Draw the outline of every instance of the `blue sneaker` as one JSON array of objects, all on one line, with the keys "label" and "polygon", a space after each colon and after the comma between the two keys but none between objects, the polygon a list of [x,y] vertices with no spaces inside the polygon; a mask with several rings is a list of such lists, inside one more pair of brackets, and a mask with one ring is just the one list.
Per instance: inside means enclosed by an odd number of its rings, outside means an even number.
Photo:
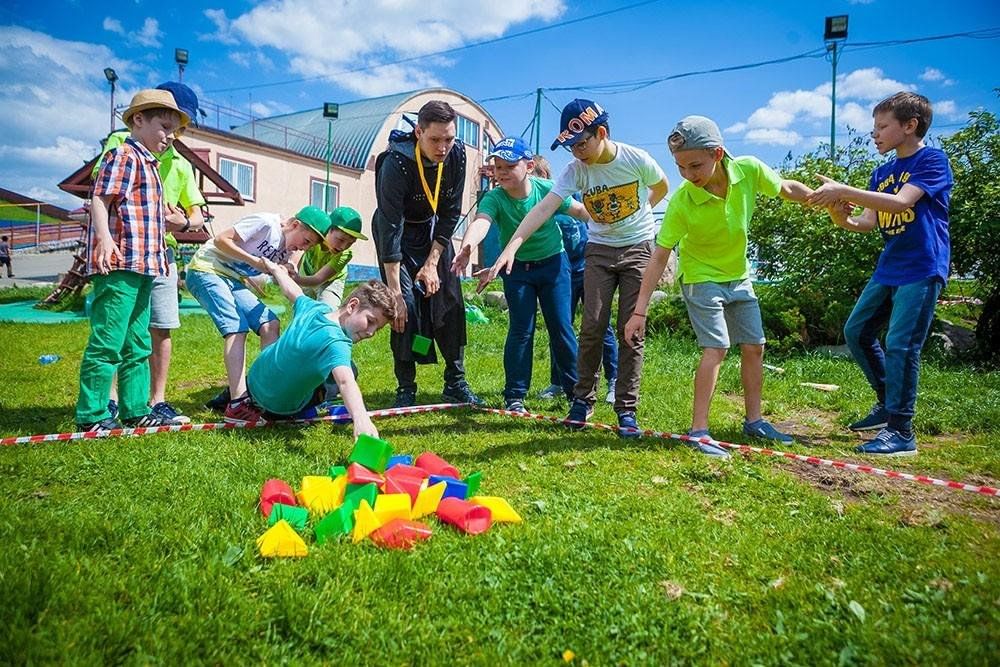
[{"label": "blue sneaker", "polygon": [[879,430],[887,427],[889,414],[884,405],[876,403],[871,409],[867,416],[850,424],[848,428],[853,431]]},{"label": "blue sneaker", "polygon": [[505,402],[505,410],[510,412],[526,414],[527,411],[522,400],[518,399],[506,399]]},{"label": "blue sneaker", "polygon": [[561,386],[555,384],[551,384],[539,393],[539,398],[547,400],[555,399],[564,393]]},{"label": "blue sneaker", "polygon": [[636,419],[636,413],[633,411],[623,411],[618,414],[619,436],[623,438],[638,438],[641,434]]},{"label": "blue sneaker", "polygon": [[[728,459],[732,457],[726,450],[716,445],[708,443],[688,441],[684,441],[686,445],[694,448],[703,454],[722,459]],[[698,430],[689,430],[687,435],[693,438],[712,438],[708,430],[704,429]]]},{"label": "blue sneaker", "polygon": [[[570,409],[566,419],[569,421],[582,422],[587,422],[589,418],[593,413],[593,407],[589,405],[583,400],[574,398],[570,406]],[[570,429],[578,430],[584,428],[583,424],[566,424]]]},{"label": "blue sneaker", "polygon": [[156,414],[166,419],[175,421],[182,424],[190,423],[191,419],[179,411],[167,401],[163,401],[156,404],[151,407],[151,412]]},{"label": "blue sneaker", "polygon": [[906,438],[900,432],[890,428],[884,428],[871,440],[857,447],[855,452],[866,454],[874,454],[886,456],[917,456],[917,451],[915,435]]},{"label": "blue sneaker", "polygon": [[110,398],[109,400],[107,408],[110,414],[110,419],[115,420],[118,414],[118,405],[116,401]]},{"label": "blue sneaker", "polygon": [[744,422],[743,431],[745,435],[771,440],[787,444],[794,442],[794,438],[790,435],[779,432],[768,422],[762,418],[754,422]]}]

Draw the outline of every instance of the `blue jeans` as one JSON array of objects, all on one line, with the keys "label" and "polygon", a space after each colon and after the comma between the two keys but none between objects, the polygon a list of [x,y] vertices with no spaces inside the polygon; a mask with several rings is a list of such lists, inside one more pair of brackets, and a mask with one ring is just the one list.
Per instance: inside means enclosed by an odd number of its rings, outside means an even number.
[{"label": "blue jeans", "polygon": [[[618,373],[617,361],[618,357],[618,345],[613,325],[609,323],[603,339],[603,366],[605,378],[610,385],[615,383]],[[571,321],[574,321],[577,307],[583,300],[584,286],[584,273],[582,269],[571,273],[572,294],[571,299]],[[556,385],[560,384],[560,371],[552,345],[552,341],[550,340],[551,363],[550,384]]]},{"label": "blue jeans", "polygon": [[509,327],[504,350],[505,385],[504,396],[508,400],[525,398],[529,387],[532,371],[533,344],[537,311],[539,304],[552,344],[552,359],[559,364],[560,374],[556,384],[562,387],[567,397],[571,397],[577,378],[576,368],[577,342],[573,329],[570,304],[571,284],[568,261],[565,252],[548,258],[531,262],[516,261],[509,275],[503,276],[504,290],[509,310]]},{"label": "blue jeans", "polygon": [[[937,276],[913,283],[895,287],[882,285],[872,280],[865,287],[844,327],[846,342],[865,376],[889,414],[889,428],[907,432],[911,431],[918,385],[920,352],[926,339],[943,282]],[[880,344],[878,334],[888,324],[885,348]]]}]

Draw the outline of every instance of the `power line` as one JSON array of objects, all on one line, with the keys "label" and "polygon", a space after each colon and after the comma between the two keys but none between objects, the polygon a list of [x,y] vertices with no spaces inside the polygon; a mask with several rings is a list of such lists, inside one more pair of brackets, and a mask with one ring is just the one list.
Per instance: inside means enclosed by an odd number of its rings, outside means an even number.
[{"label": "power line", "polygon": [[660,0],[643,0],[643,1],[601,12],[515,33],[439,51],[377,64],[358,67],[322,75],[292,79],[276,82],[207,90],[206,93],[219,93],[270,87],[326,79],[340,75],[377,69],[388,66],[408,63],[428,58],[450,54],[481,46],[492,44],[547,31],[629,10],[662,1]]}]

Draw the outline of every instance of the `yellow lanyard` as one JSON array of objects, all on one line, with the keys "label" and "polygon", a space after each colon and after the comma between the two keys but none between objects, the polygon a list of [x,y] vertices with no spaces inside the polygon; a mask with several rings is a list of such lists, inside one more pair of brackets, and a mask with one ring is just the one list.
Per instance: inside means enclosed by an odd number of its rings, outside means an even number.
[{"label": "yellow lanyard", "polygon": [[415,152],[418,171],[422,186],[429,203],[432,209],[432,213],[436,215],[442,177],[443,171],[443,162],[438,163],[437,175],[435,189],[433,196],[431,195],[430,188],[425,176],[423,167],[419,142],[417,142]]}]

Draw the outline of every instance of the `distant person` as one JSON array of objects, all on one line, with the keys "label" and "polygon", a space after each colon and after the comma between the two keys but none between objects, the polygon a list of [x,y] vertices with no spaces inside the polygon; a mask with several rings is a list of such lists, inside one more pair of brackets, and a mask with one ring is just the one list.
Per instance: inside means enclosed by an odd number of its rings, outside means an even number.
[{"label": "distant person", "polygon": [[[885,243],[873,275],[860,296],[844,327],[846,342],[878,399],[867,416],[848,426],[856,431],[881,429],[873,439],[856,448],[859,453],[909,457],[918,453],[912,425],[917,394],[921,350],[928,334],[938,298],[948,278],[950,258],[949,207],[954,177],[946,154],[938,148],[926,146],[923,140],[932,121],[932,108],[928,98],[912,92],[900,92],[878,103],[873,109],[874,125],[872,137],[881,156],[895,150],[894,159],[874,170],[867,190],[860,190],[821,176],[823,183],[809,199],[810,203],[827,206],[833,222],[844,229],[862,233],[878,228]],[[881,330],[887,328],[884,349],[878,340]],[[855,205],[865,207],[860,216],[851,216]]]},{"label": "distant person", "polygon": [[531,210],[490,270],[492,276],[510,271],[518,248],[547,220],[558,210],[565,197],[580,193],[590,218],[584,278],[583,321],[580,332],[577,368],[578,380],[567,419],[579,423],[586,422],[592,414],[598,388],[604,335],[610,321],[613,296],[618,292],[619,366],[614,407],[621,437],[637,437],[639,433],[636,418],[643,353],[643,344],[624,345],[622,328],[628,315],[633,311],[645,268],[649,260],[655,228],[652,208],[667,195],[669,185],[663,171],[647,152],[629,145],[610,140],[609,114],[598,104],[586,99],[575,99],[563,108],[559,134],[551,146],[552,151],[561,146],[570,151],[574,157],[547,196]]},{"label": "distant person", "polygon": [[376,160],[376,191],[377,207],[372,221],[373,236],[383,278],[396,301],[397,308],[390,339],[397,385],[394,407],[406,407],[416,404],[416,363],[433,364],[437,360],[433,344],[426,355],[413,352],[414,336],[420,335],[434,341],[444,360],[444,384],[441,400],[454,403],[483,403],[470,388],[466,378],[464,359],[467,336],[465,308],[460,279],[449,271],[455,254],[451,239],[461,216],[466,173],[466,155],[464,143],[456,140],[456,111],[445,101],[433,100],[423,105],[418,113],[416,126],[412,132],[394,131],[390,133],[389,146]]},{"label": "distant person", "polygon": [[275,343],[264,349],[251,366],[247,378],[249,400],[264,419],[290,419],[323,401],[325,381],[331,378],[337,383],[346,408],[352,419],[355,438],[363,434],[378,437],[378,432],[371,420],[353,372],[351,359],[353,344],[372,336],[395,317],[395,302],[384,284],[373,280],[357,287],[337,309],[308,297],[290,276],[286,267],[264,259],[263,264],[292,305],[293,313],[288,329]]},{"label": "distant person", "polygon": [[[570,265],[572,291],[570,304],[571,312],[571,322],[575,320],[578,305],[583,301],[584,291],[585,251],[588,239],[587,224],[585,220],[558,212],[553,218],[559,226],[562,235],[563,243]],[[602,353],[602,363],[607,386],[605,401],[613,406],[615,399],[615,388],[618,371],[618,350],[617,339],[613,325],[610,321],[604,335]],[[562,389],[559,385],[560,369],[550,340],[550,385],[540,393],[540,398],[554,398],[561,393]],[[550,179],[551,169],[548,160],[542,156],[536,154],[534,173],[541,178]]]},{"label": "distant person", "polygon": [[326,304],[335,309],[340,307],[345,289],[348,265],[352,258],[351,246],[358,240],[369,240],[362,232],[362,220],[359,213],[351,207],[341,206],[330,212],[331,226],[326,238],[326,243],[313,246],[303,253],[298,264],[298,275],[295,280],[307,295]]},{"label": "distant person", "polygon": [[285,265],[296,251],[305,251],[323,241],[331,223],[329,215],[314,206],[305,206],[293,217],[285,218],[275,213],[255,213],[247,215],[203,245],[193,256],[187,268],[186,286],[212,319],[223,340],[223,357],[229,385],[218,400],[225,403],[224,421],[236,423],[259,421],[262,416],[246,392],[246,336],[252,329],[259,337],[262,351],[277,340],[279,333],[278,318],[243,281],[266,272],[266,261]]},{"label": "distant person", "polygon": [[[169,269],[166,275],[154,277],[151,298],[150,331],[153,350],[149,358],[151,411],[165,418],[184,423],[190,422],[190,418],[182,413],[166,400],[166,387],[172,355],[172,330],[180,327],[178,288],[179,269],[176,260],[179,253],[178,244],[172,233],[202,230],[204,220],[201,208],[206,202],[198,186],[191,163],[177,152],[173,142],[183,134],[185,127],[180,127],[170,136],[166,150],[154,154],[158,161],[158,170],[161,178],[166,215],[166,259]],[[172,94],[177,105],[193,122],[197,118],[198,100],[196,95],[187,85],[177,82],[164,82],[156,88]],[[103,155],[122,145],[129,135],[127,131],[118,131],[109,135],[103,145]],[[117,415],[118,401],[117,385],[113,383],[109,408],[112,416]],[[98,160],[91,175],[96,178],[102,160]]]},{"label": "distant person", "polygon": [[[749,276],[748,229],[759,194],[803,203],[812,190],[797,181],[785,179],[753,156],[732,157],[724,148],[722,135],[714,121],[702,116],[688,116],[678,122],[668,137],[668,145],[684,181],[669,202],[656,242],[657,246],[645,272],[635,308],[625,327],[626,341],[634,345],[643,341],[650,297],[665,270],[674,247],[679,244],[678,274],[687,311],[702,353],[695,375],[692,425],[687,435],[697,438],[709,437],[709,410],[721,365],[731,345],[741,346],[741,376],[746,414],[743,433],[788,444],[793,438],[778,431],[761,416],[761,401],[765,338],[759,304]],[[728,459],[729,455],[723,448],[707,443],[694,444],[703,454]]]},{"label": "distant person", "polygon": [[8,278],[16,277],[12,271],[12,248],[7,236],[5,235],[0,238],[0,265],[5,266]]},{"label": "distant person", "polygon": [[[149,406],[150,298],[154,277],[168,274],[164,236],[169,209],[163,199],[163,188],[155,155],[168,149],[172,133],[187,125],[190,117],[178,107],[172,94],[162,90],[142,90],[136,94],[122,116],[131,133],[121,146],[108,152],[102,159],[91,198],[91,222],[87,235],[87,269],[94,289],[90,315],[91,331],[81,364],[79,396],[76,407],[76,421],[80,431],[101,434],[122,426],[145,427],[180,424],[174,420],[152,412]],[[120,392],[119,421],[108,410],[112,378],[118,372]]]},{"label": "distant person", "polygon": [[[553,349],[553,358],[558,360],[560,370],[559,385],[569,400],[577,380],[576,371],[577,342],[573,329],[570,301],[572,289],[568,262],[558,224],[551,218],[517,251],[511,270],[502,276],[509,317],[508,331],[504,348],[505,410],[526,413],[524,402],[530,387],[537,311],[540,307]],[[552,181],[531,176],[535,165],[533,152],[520,137],[504,137],[486,158],[493,161],[494,174],[498,187],[487,192],[480,200],[476,217],[467,229],[451,268],[455,275],[463,275],[470,261],[472,249],[480,244],[493,224],[499,229],[501,243],[506,244],[525,216],[552,189]],[[567,196],[557,210],[580,216],[587,216],[583,205]],[[479,283],[480,292],[487,285],[488,279]]]}]

